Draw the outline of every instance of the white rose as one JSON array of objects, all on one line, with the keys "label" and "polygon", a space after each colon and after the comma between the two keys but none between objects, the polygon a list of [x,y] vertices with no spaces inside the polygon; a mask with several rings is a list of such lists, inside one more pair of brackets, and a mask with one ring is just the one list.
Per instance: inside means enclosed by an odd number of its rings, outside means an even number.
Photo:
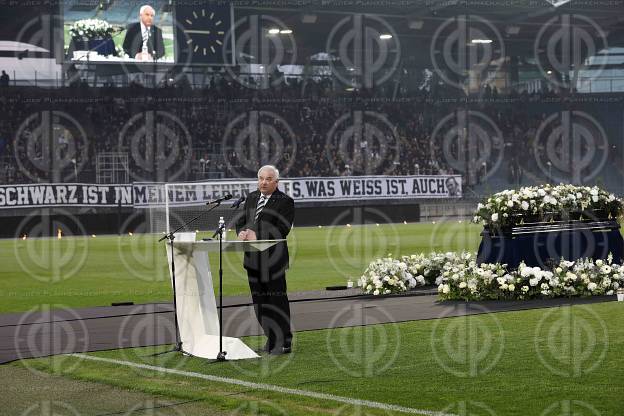
[{"label": "white rose", "polygon": [[589,291],[593,291],[597,288],[597,284],[593,282],[590,282],[587,286],[587,287]]},{"label": "white rose", "polygon": [[461,289],[463,289],[467,287],[467,283],[465,282],[460,282],[459,287]]},{"label": "white rose", "polygon": [[377,296],[377,294],[378,296],[380,292],[379,291],[379,290],[376,289],[373,293],[373,295]]},{"label": "white rose", "polygon": [[506,205],[508,206],[506,207],[512,208],[513,206],[514,205],[512,200],[509,200]]},{"label": "white rose", "polygon": [[522,209],[526,211],[527,210],[529,209],[529,203],[527,201],[523,201],[521,205]]},{"label": "white rose", "polygon": [[499,217],[498,213],[494,213],[493,215],[492,213],[491,220],[493,222],[497,222]]},{"label": "white rose", "polygon": [[510,291],[514,291],[515,289],[515,285],[513,284],[509,284],[508,289]]}]

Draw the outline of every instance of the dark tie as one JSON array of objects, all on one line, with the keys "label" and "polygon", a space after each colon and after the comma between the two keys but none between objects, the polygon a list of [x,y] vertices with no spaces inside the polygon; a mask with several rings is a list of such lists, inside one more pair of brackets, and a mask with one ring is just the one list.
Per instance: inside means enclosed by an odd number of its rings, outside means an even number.
[{"label": "dark tie", "polygon": [[265,196],[263,195],[262,194],[258,202],[255,214],[254,222],[257,222],[259,216],[266,203],[267,200]]}]

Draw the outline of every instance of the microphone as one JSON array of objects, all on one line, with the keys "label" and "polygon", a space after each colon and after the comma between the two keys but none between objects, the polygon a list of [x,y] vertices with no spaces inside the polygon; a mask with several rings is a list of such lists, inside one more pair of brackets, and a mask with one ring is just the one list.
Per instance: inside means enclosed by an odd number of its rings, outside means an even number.
[{"label": "microphone", "polygon": [[232,207],[233,209],[237,209],[246,199],[246,198],[243,194],[238,200],[233,203]]},{"label": "microphone", "polygon": [[223,197],[206,203],[206,205],[219,204],[224,201],[227,200],[231,199],[233,196],[230,194],[228,194]]}]

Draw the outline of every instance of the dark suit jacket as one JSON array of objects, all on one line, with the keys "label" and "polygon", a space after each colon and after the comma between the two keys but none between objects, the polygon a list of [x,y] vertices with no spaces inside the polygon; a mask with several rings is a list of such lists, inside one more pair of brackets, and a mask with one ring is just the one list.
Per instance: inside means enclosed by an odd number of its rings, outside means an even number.
[{"label": "dark suit jacket", "polygon": [[[142,51],[143,40],[141,30],[141,23],[134,23],[129,25],[128,24],[123,44],[123,48],[126,54],[133,58],[137,55],[136,54]],[[161,29],[153,25],[150,28],[150,36],[147,44],[149,53],[158,60],[165,55],[165,48]]]},{"label": "dark suit jacket", "polygon": [[[255,230],[258,240],[279,239],[286,239],[291,229],[294,219],[294,200],[283,192],[276,190],[269,199],[259,216],[258,221],[254,223],[255,212],[260,195],[260,191],[254,191],[248,195],[245,205],[244,213],[237,219],[236,228],[237,234],[244,229]],[[270,278],[270,275],[282,273],[289,267],[289,257],[288,246],[286,242],[278,244],[263,252],[245,252],[244,261],[244,267],[248,270]]]}]

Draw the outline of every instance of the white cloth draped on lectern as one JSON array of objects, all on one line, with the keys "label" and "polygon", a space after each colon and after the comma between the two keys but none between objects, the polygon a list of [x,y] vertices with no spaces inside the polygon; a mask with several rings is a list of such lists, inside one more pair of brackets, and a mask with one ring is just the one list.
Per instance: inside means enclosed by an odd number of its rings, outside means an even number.
[{"label": "white cloth draped on lectern", "polygon": [[[195,241],[195,233],[181,233],[186,235],[178,237],[174,240],[174,251],[177,315],[183,351],[194,356],[212,359],[216,359],[219,352],[219,323],[212,276],[209,263],[208,252],[219,252],[219,241]],[[257,354],[237,338],[223,337],[223,350],[227,352],[226,359],[231,360],[254,358],[258,358]],[[246,242],[238,241],[223,241],[223,251],[262,251],[276,244],[280,240]],[[171,245],[167,243],[167,256],[171,272]]]}]

